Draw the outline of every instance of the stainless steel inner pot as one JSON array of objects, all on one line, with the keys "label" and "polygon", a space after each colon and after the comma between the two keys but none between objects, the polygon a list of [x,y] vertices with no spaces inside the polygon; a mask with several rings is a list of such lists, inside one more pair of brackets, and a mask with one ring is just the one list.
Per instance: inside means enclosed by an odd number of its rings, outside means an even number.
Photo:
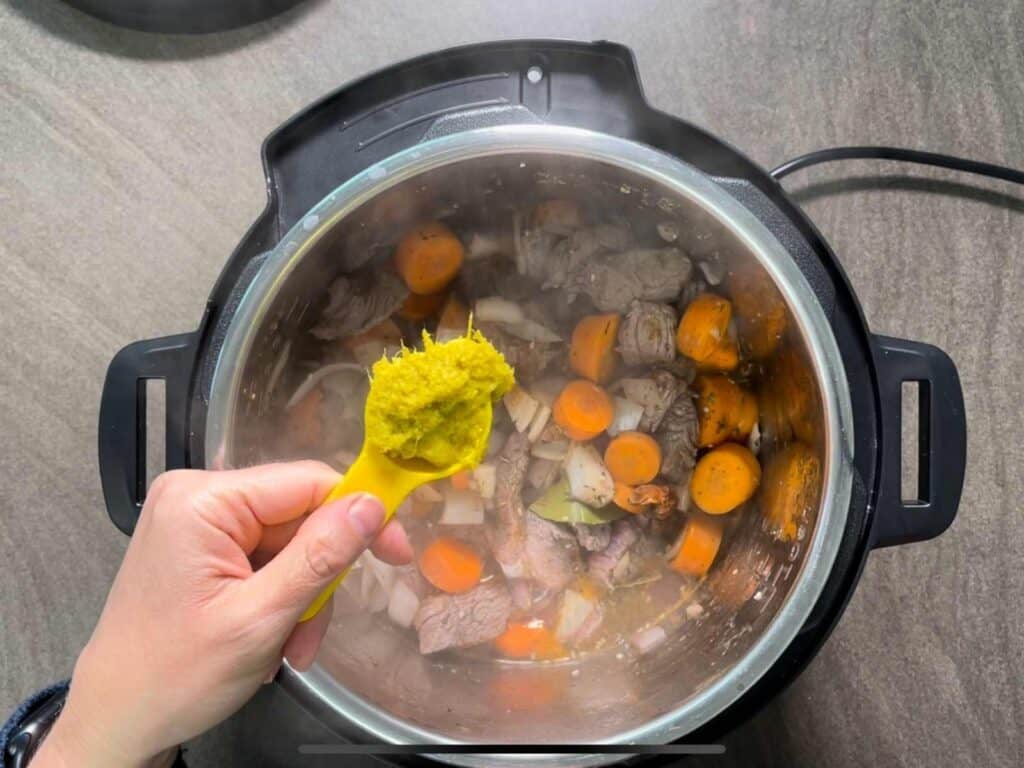
[{"label": "stainless steel inner pot", "polygon": [[[851,485],[852,423],[845,375],[833,335],[809,285],[777,238],[712,180],[677,160],[634,142],[579,129],[534,125],[497,127],[458,133],[424,142],[364,171],[334,191],[298,223],[266,258],[238,305],[219,352],[209,394],[206,452],[212,466],[240,466],[276,458],[268,438],[282,396],[272,386],[281,379],[281,361],[303,345],[332,278],[374,259],[387,259],[395,241],[415,220],[450,215],[483,221],[547,198],[574,198],[610,216],[645,217],[676,224],[681,248],[693,257],[717,260],[729,270],[747,269],[785,300],[788,332],[767,366],[778,373],[763,386],[779,388],[783,424],[761,423],[767,456],[795,432],[820,454],[823,478],[816,510],[809,510],[797,542],[783,546],[769,535],[754,501],[734,526],[710,575],[694,591],[691,608],[660,649],[640,659],[609,652],[568,663],[500,663],[418,655],[414,639],[381,617],[337,615],[315,666],[305,675],[285,670],[288,687],[327,723],[352,722],[384,741],[399,743],[663,743],[680,738],[720,713],[772,665],[802,627],[829,573],[846,523]],[[614,756],[455,755],[436,758],[461,766],[535,763],[600,765],[622,759]]]}]

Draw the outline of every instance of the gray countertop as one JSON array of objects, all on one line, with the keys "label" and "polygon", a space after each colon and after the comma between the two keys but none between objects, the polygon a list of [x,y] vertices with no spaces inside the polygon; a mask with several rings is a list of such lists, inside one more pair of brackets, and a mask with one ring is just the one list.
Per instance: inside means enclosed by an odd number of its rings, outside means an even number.
[{"label": "gray countertop", "polygon": [[[0,455],[0,709],[8,710],[30,691],[68,673],[95,620],[126,543],[104,514],[96,465],[96,415],[105,366],[119,346],[136,339],[193,329],[219,268],[265,202],[258,148],[265,135],[306,103],[356,76],[413,55],[464,42],[528,36],[617,40],[634,48],[648,97],[656,106],[708,128],[767,166],[808,150],[840,143],[884,143],[924,148],[1024,167],[1024,5],[1018,0],[979,3],[884,0],[863,3],[777,2],[473,2],[313,1],[267,24],[208,38],[164,38],[119,31],[50,0],[3,0],[0,4],[0,266],[0,431],[5,443]],[[1024,197],[1011,185],[890,164],[863,162],[812,170],[786,181],[843,260],[873,331],[936,343],[955,358],[963,381],[969,425],[968,472],[959,519],[936,541],[872,553],[843,621],[804,675],[759,716],[727,738],[724,764],[1020,765],[1024,760],[1024,574],[1018,549],[1023,545],[1024,434]],[[197,742],[194,765],[314,764],[252,724],[279,720],[292,704],[270,689],[234,719]]]}]

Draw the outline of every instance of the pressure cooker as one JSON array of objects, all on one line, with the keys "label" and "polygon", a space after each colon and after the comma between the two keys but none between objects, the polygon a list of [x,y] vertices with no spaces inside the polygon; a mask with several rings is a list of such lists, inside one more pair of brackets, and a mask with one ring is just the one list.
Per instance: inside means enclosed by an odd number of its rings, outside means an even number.
[{"label": "pressure cooker", "polygon": [[[961,386],[951,358],[931,345],[871,334],[841,264],[819,232],[771,176],[722,140],[645,102],[631,51],[608,42],[521,41],[468,46],[420,57],[349,83],[293,117],[265,140],[262,152],[269,202],[227,261],[194,332],[131,343],[114,356],[106,376],[99,421],[99,457],[105,503],[116,527],[131,534],[145,497],[146,379],[166,380],[166,467],[224,468],[267,460],[264,439],[286,350],[306,333],[325,303],[328,283],[392,246],[403,227],[459,209],[463,217],[503,199],[524,205],[558,196],[624,216],[655,213],[670,226],[681,252],[743,271],[784,303],[789,332],[764,363],[777,373],[776,416],[762,410],[762,430],[797,435],[818,453],[821,468],[814,513],[793,541],[781,546],[752,515],[706,579],[710,599],[701,615],[654,652],[641,658],[500,666],[421,656],[407,636],[371,616],[346,618],[345,630],[328,634],[315,667],[302,675],[284,666],[277,683],[342,739],[397,744],[664,744],[680,740],[709,742],[741,722],[787,685],[814,656],[841,615],[871,549],[926,540],[946,530],[956,514],[965,470],[966,430]],[[913,501],[901,497],[903,383],[919,382],[919,489]],[[520,676],[524,692],[558,676],[560,696],[523,710],[494,707],[488,682],[498,674]],[[461,765],[515,765],[537,756],[504,753],[434,755],[434,759]],[[621,755],[546,755],[550,764],[608,764]]]}]

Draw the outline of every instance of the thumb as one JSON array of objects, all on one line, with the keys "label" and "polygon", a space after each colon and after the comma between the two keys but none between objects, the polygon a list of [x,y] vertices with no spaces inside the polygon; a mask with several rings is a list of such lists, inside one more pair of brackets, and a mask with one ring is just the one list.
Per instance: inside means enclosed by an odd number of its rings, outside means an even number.
[{"label": "thumb", "polygon": [[310,514],[286,546],[248,580],[258,596],[255,603],[268,613],[293,615],[295,622],[325,587],[356,560],[378,534],[384,522],[385,510],[380,501],[370,494],[356,494],[325,504]]}]

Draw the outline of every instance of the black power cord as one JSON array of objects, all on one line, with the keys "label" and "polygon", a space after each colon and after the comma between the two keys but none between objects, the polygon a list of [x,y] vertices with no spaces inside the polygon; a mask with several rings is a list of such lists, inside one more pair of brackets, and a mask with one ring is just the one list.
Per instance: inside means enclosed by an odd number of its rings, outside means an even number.
[{"label": "black power cord", "polygon": [[774,179],[779,180],[792,173],[818,164],[842,160],[859,159],[881,159],[912,163],[937,167],[999,179],[1018,184],[1024,185],[1024,172],[1003,166],[935,153],[901,148],[880,146],[854,146],[830,148],[805,154],[782,164],[769,172]]}]

